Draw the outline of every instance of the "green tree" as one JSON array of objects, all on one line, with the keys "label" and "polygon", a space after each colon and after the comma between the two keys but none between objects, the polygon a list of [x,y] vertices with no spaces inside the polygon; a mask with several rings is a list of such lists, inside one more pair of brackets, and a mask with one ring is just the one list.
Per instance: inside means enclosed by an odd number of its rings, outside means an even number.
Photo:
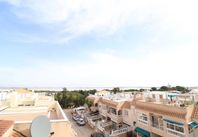
[{"label": "green tree", "polygon": [[66,87],[65,86],[62,90],[63,92],[68,91]]},{"label": "green tree", "polygon": [[137,89],[125,89],[124,92],[132,92],[139,91]]},{"label": "green tree", "polygon": [[139,89],[140,92],[142,92],[146,89],[140,88],[142,89]]},{"label": "green tree", "polygon": [[151,87],[151,91],[157,91],[157,88],[155,87]]},{"label": "green tree", "polygon": [[66,88],[65,89],[64,87],[62,92],[55,93],[55,100],[56,100],[60,103],[61,107],[66,108],[76,107],[84,105],[86,101],[86,97],[90,94],[95,94],[96,90],[95,89],[93,90],[74,90],[69,92]]},{"label": "green tree", "polygon": [[93,102],[87,99],[86,98],[85,103],[89,106],[87,107],[91,107],[93,104]]},{"label": "green tree", "polygon": [[112,89],[112,92],[115,94],[122,91],[120,89],[119,87],[116,87]]},{"label": "green tree", "polygon": [[170,88],[166,86],[161,86],[159,89],[159,91],[169,91]]},{"label": "green tree", "polygon": [[183,93],[189,92],[189,89],[181,86],[177,86],[175,87],[177,91],[181,91]]}]

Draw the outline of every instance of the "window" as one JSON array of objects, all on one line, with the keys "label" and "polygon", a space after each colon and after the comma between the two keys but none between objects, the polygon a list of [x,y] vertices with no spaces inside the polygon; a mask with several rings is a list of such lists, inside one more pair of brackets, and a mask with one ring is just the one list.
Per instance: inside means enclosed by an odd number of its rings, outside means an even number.
[{"label": "window", "polygon": [[161,98],[159,99],[163,99],[163,95],[158,96]]},{"label": "window", "polygon": [[175,126],[176,131],[178,131],[184,133],[184,128],[179,126]]},{"label": "window", "polygon": [[110,108],[110,112],[116,115],[116,109],[112,108]]},{"label": "window", "polygon": [[143,124],[146,124],[147,126],[148,122],[148,118],[146,114],[142,113],[138,113],[138,121]]},{"label": "window", "polygon": [[184,128],[182,126],[174,124],[175,123],[167,123],[167,128],[178,131],[179,132],[184,133]]},{"label": "window", "polygon": [[147,115],[146,114],[142,114],[142,117],[144,121],[148,121]]},{"label": "window", "polygon": [[194,132],[193,131],[193,129],[191,125],[188,125],[189,134],[190,133]]},{"label": "window", "polygon": [[128,111],[126,110],[124,110],[124,115],[127,116],[128,116]]},{"label": "window", "polygon": [[151,123],[152,127],[159,128],[159,126],[158,117],[156,116],[151,116]]},{"label": "window", "polygon": [[167,123],[167,128],[174,130],[174,125],[170,123]]},{"label": "window", "polygon": [[118,112],[118,115],[122,115],[122,111],[120,109]]},{"label": "window", "polygon": [[173,135],[179,136],[183,137],[184,133],[184,127],[182,125],[178,125],[175,123],[169,123],[168,121],[167,126],[167,132]]}]

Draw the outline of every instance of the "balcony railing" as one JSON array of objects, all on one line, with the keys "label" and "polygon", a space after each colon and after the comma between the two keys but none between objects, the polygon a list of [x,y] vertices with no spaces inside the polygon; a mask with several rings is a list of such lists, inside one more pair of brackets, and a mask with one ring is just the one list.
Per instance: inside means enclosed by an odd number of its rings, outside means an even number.
[{"label": "balcony railing", "polygon": [[128,132],[132,130],[132,127],[125,127],[123,128],[123,127],[116,130],[113,130],[111,134],[110,133],[110,137],[117,137],[117,136]]},{"label": "balcony railing", "polygon": [[96,123],[90,119],[87,119],[87,122],[93,129],[96,125]]},{"label": "balcony railing", "polygon": [[98,115],[89,117],[87,118],[90,119],[93,121],[103,118],[102,117],[101,115]]},{"label": "balcony railing", "polygon": [[102,133],[104,130],[104,129],[99,121],[96,126],[98,130],[100,130]]},{"label": "balcony railing", "polygon": [[101,119],[103,117],[100,115],[98,116],[94,116],[90,118],[94,121],[95,120]]},{"label": "balcony railing", "polygon": [[112,121],[108,121],[110,122],[102,122],[101,125],[103,127],[111,126],[112,125]]},{"label": "balcony railing", "polygon": [[111,120],[117,123],[119,123],[123,121],[123,119],[122,115],[116,115],[112,113],[107,113],[107,116],[111,118]]},{"label": "balcony railing", "polygon": [[99,110],[100,114],[104,116],[106,116],[107,112],[106,110]]},{"label": "balcony railing", "polygon": [[112,125],[112,121],[106,122],[108,121],[102,122],[103,121],[98,121],[97,123],[97,127],[106,128],[104,127],[111,126]]}]

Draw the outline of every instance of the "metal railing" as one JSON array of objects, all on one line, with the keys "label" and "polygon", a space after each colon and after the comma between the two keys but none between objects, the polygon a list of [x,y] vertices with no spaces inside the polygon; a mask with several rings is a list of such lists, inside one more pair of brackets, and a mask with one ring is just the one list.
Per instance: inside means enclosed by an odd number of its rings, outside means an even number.
[{"label": "metal railing", "polygon": [[111,113],[107,113],[107,116],[111,118],[111,120],[117,123],[121,123],[119,122],[123,121],[123,119],[122,115],[118,115]]},{"label": "metal railing", "polygon": [[112,121],[108,121],[110,122],[102,122],[101,125],[102,127],[106,127],[112,125]]},{"label": "metal railing", "polygon": [[110,137],[117,137],[117,136],[128,132],[132,130],[132,127],[123,127],[125,128],[120,128],[116,130],[113,130],[111,134],[110,133]]},{"label": "metal railing", "polygon": [[90,116],[86,118],[92,120],[97,120],[103,117],[100,115],[96,115],[94,116]]}]

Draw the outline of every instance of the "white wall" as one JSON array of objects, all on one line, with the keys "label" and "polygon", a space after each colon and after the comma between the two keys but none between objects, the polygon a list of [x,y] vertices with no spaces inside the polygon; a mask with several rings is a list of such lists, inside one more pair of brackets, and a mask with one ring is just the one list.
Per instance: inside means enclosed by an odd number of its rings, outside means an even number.
[{"label": "white wall", "polygon": [[[123,109],[122,114],[123,118],[123,122],[129,125],[133,126],[133,122],[136,121],[136,117],[135,110],[132,106],[131,109]],[[124,113],[125,110],[128,111],[128,115],[125,115],[125,111]]]}]

